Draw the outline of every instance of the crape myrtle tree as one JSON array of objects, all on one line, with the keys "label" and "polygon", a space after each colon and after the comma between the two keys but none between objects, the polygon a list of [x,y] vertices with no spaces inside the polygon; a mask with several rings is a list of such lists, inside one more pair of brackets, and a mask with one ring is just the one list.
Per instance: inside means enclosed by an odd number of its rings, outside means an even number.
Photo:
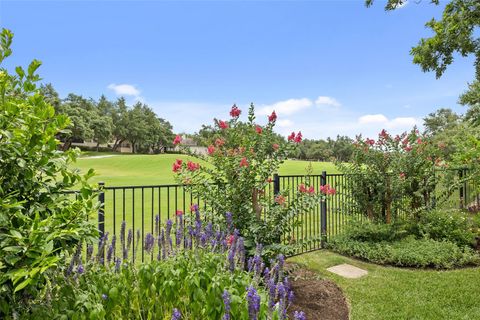
[{"label": "crape myrtle tree", "polygon": [[440,165],[440,159],[430,146],[430,142],[414,128],[411,132],[393,136],[385,130],[381,131],[376,141],[370,138],[364,139],[359,135],[354,143],[355,147],[351,162],[338,162],[337,165],[341,171],[347,174],[347,178],[351,185],[349,189],[356,211],[366,215],[370,220],[381,221],[391,223],[399,209],[407,209],[416,219],[421,208],[430,203],[435,186],[433,171],[436,165]]},{"label": "crape myrtle tree", "polygon": [[[173,169],[179,182],[187,186],[194,196],[204,200],[212,208],[212,212],[222,216],[227,212],[231,213],[234,225],[246,239],[246,247],[252,250],[257,242],[265,245],[265,253],[290,250],[292,247],[281,245],[281,239],[285,235],[287,242],[294,243],[295,239],[289,237],[289,233],[295,225],[292,218],[309,210],[323,199],[325,193],[336,192],[327,186],[322,188],[323,194],[310,185],[308,175],[305,184],[291,187],[297,188],[294,197],[289,197],[287,189],[271,196],[264,193],[268,185],[272,183],[272,175],[277,172],[280,165],[302,139],[302,134],[292,132],[287,141],[277,140],[273,131],[277,117],[274,111],[268,118],[268,122],[264,127],[255,122],[254,108],[253,103],[249,108],[247,122],[239,121],[241,110],[234,105],[230,112],[230,120],[215,120],[214,141],[208,147],[208,155],[199,157],[205,161],[203,165],[190,161],[177,160],[173,165]],[[179,144],[182,137],[176,136],[174,143]]]},{"label": "crape myrtle tree", "polygon": [[[16,308],[29,310],[31,299],[43,293],[43,289],[51,274],[63,260],[65,255],[73,250],[77,244],[85,240],[92,240],[98,236],[95,225],[88,221],[88,217],[97,210],[96,194],[87,181],[94,171],[81,175],[71,168],[70,164],[78,157],[74,150],[63,152],[58,150],[59,142],[56,138],[58,133],[67,134],[70,122],[66,115],[56,115],[54,109],[39,92],[36,85],[40,78],[35,72],[41,63],[35,59],[27,68],[17,67],[12,75],[2,66],[2,62],[12,53],[10,47],[13,35],[9,30],[3,29],[0,34],[0,319],[14,317]],[[65,194],[74,187],[79,191],[77,195]]]}]

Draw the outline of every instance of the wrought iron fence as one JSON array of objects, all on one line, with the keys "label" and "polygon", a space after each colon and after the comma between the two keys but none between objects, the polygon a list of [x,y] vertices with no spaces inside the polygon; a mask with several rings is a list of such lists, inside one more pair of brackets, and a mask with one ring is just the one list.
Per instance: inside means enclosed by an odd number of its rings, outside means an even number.
[{"label": "wrought iron fence", "polygon": [[[289,234],[284,235],[283,242],[295,245],[297,253],[302,253],[319,249],[323,247],[325,241],[341,233],[350,222],[365,219],[365,215],[357,209],[352,200],[352,176],[345,174],[328,174],[324,171],[321,175],[274,175],[274,179],[265,190],[265,196],[273,197],[282,190],[287,192],[290,199],[294,199],[297,195],[298,185],[307,182],[318,190],[326,183],[338,190],[335,194],[320,202],[308,212],[301,212],[288,222],[295,226]],[[100,183],[99,201],[102,205],[97,217],[100,236],[107,232],[111,235],[117,235],[121,227],[122,220],[126,222],[129,228],[140,233],[140,239],[144,238],[147,233],[153,233],[157,218],[160,225],[164,225],[168,219],[175,219],[178,209],[188,214],[191,204],[196,203],[205,211],[212,208],[199,197],[194,197],[183,185],[119,186],[110,186]],[[467,174],[466,168],[457,171],[453,175],[458,181],[458,187],[449,196],[446,206],[463,208],[470,203],[480,201],[478,190],[478,182],[463,179]],[[405,210],[398,210],[397,215],[408,214]],[[141,246],[142,256],[137,258],[145,259],[142,241]],[[448,178],[446,173],[445,177],[438,176],[438,179]],[[436,190],[437,194],[444,191]]]}]

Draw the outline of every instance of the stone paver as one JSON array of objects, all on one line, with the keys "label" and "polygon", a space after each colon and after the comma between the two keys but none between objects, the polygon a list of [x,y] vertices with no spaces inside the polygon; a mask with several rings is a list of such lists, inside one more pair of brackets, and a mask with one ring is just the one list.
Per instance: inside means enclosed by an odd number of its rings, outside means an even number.
[{"label": "stone paver", "polygon": [[362,269],[348,264],[343,264],[335,266],[326,269],[331,272],[339,275],[346,278],[359,278],[368,274],[368,271]]}]

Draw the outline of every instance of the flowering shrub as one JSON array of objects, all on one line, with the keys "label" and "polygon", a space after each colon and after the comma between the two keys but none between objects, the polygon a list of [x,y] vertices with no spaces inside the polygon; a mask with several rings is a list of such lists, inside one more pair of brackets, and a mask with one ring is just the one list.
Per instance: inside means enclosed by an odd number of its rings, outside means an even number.
[{"label": "flowering shrub", "polygon": [[[93,256],[93,246],[87,246],[86,259],[81,258],[80,246],[63,273],[54,279],[52,285],[42,298],[37,301],[32,308],[34,318],[53,318],[128,319],[287,319],[287,309],[293,298],[288,279],[283,274],[284,257],[279,255],[277,262],[271,262],[271,269],[266,268],[261,256],[261,246],[257,246],[257,254],[249,259],[247,272],[245,269],[245,259],[244,242],[236,230],[230,235],[211,224],[203,225],[197,208],[195,215],[195,224],[184,227],[182,213],[176,217],[176,224],[169,220],[164,228],[159,228],[157,217],[155,234],[147,234],[144,238],[146,255],[152,258],[151,262],[137,266],[131,261],[139,242],[132,244],[132,229],[126,234],[125,223],[122,224],[119,249],[115,237],[108,241],[108,234],[100,241],[97,254]],[[300,312],[296,319],[302,319]]]},{"label": "flowering shrub", "polygon": [[351,163],[343,163],[337,164],[343,172],[350,174],[349,178],[352,184],[352,196],[360,212],[364,213],[372,220],[382,220],[390,224],[393,215],[398,209],[408,207],[415,215],[420,208],[430,202],[435,187],[434,174],[434,168],[442,163],[427,140],[415,128],[409,133],[405,133],[393,137],[386,130],[382,130],[377,141],[367,138],[357,137]]},{"label": "flowering shrub", "polygon": [[255,123],[254,107],[252,103],[249,109],[247,123],[239,120],[241,111],[235,104],[230,111],[231,120],[216,120],[217,133],[208,147],[208,155],[204,156],[195,155],[204,160],[209,165],[186,164],[179,160],[174,163],[172,168],[176,175],[177,180],[188,188],[195,196],[205,200],[215,213],[231,212],[234,225],[246,240],[245,246],[253,252],[256,243],[264,243],[268,252],[274,243],[279,250],[282,236],[288,233],[294,225],[290,222],[294,216],[307,211],[325,196],[310,186],[303,186],[304,189],[299,189],[294,200],[289,199],[287,192],[280,192],[276,197],[264,195],[264,190],[272,181],[272,176],[278,169],[280,165],[302,139],[301,132],[296,133],[292,132],[287,141],[278,141],[273,130],[277,117],[274,111],[268,118],[268,123],[264,126]]}]

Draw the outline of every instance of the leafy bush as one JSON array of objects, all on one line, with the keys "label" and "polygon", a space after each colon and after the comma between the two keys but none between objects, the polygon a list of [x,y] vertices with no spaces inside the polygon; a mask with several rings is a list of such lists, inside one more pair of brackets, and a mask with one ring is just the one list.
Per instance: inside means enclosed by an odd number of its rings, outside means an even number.
[{"label": "leafy bush", "polygon": [[405,267],[418,267],[423,268],[428,267],[446,269],[471,265],[480,265],[480,256],[469,247],[459,247],[454,243],[447,241],[438,241],[431,239],[416,239],[412,235],[402,240],[391,242],[384,241],[380,242],[364,242],[350,239],[346,237],[340,237],[335,239],[328,244],[330,248],[339,253],[377,263]]},{"label": "leafy bush", "polygon": [[470,219],[468,215],[458,210],[431,210],[422,214],[416,228],[418,228],[418,235],[428,238],[440,241],[445,240],[455,243],[459,246],[472,246],[475,238],[475,233],[472,231],[474,227],[474,222]]},{"label": "leafy bush", "polygon": [[[76,159],[77,153],[73,152],[64,153],[57,151],[58,142],[55,136],[69,126],[69,120],[64,116],[55,116],[53,107],[45,102],[43,97],[37,93],[35,84],[40,78],[35,72],[40,65],[39,61],[34,60],[25,71],[22,67],[16,67],[16,75],[11,75],[4,69],[0,68],[0,318],[4,318],[27,306],[30,299],[38,294],[47,280],[49,272],[56,268],[62,259],[63,254],[72,250],[77,243],[87,238],[96,237],[97,232],[95,226],[87,221],[90,214],[96,210],[95,193],[86,181],[94,172],[88,172],[84,177],[69,168],[69,164]],[[10,46],[13,34],[4,28],[0,34],[0,65],[11,53]],[[64,193],[74,186],[81,187],[77,197]]]},{"label": "leafy bush", "polygon": [[[295,226],[293,217],[306,212],[324,198],[324,194],[335,192],[332,188],[323,188],[321,193],[308,184],[308,176],[304,185],[299,185],[297,193],[289,195],[286,190],[275,196],[265,195],[265,191],[272,182],[272,176],[291,151],[302,139],[301,133],[293,133],[288,137],[288,141],[280,140],[273,131],[277,117],[274,111],[269,117],[267,125],[261,126],[255,123],[254,107],[252,103],[248,112],[248,121],[244,122],[238,120],[242,111],[234,105],[230,111],[231,119],[226,121],[216,120],[214,134],[206,156],[197,155],[210,165],[202,165],[190,161],[186,163],[178,159],[173,165],[173,170],[179,183],[185,184],[195,197],[202,199],[212,207],[212,211],[218,214],[231,211],[235,226],[246,240],[245,245],[252,253],[256,243],[262,243],[271,250],[284,250],[288,249],[281,245],[282,236],[286,236],[289,243],[288,234]],[[176,136],[174,144],[181,143],[181,136]]]},{"label": "leafy bush", "polygon": [[360,241],[369,241],[374,242],[387,241],[391,241],[398,240],[404,238],[408,235],[408,225],[406,221],[398,219],[396,219],[393,224],[389,224],[374,222],[367,220],[359,222],[357,221],[353,221],[347,226],[346,231],[346,235],[348,235],[348,238],[353,240]]},{"label": "leafy bush", "polygon": [[48,291],[33,305],[31,314],[24,314],[23,318],[42,319],[48,318],[59,319],[175,319],[287,319],[286,310],[293,297],[288,280],[283,273],[284,257],[279,255],[278,261],[271,261],[271,269],[266,268],[261,256],[261,246],[257,246],[257,253],[248,260],[248,268],[245,270],[245,259],[244,242],[236,230],[230,235],[211,223],[203,225],[197,206],[194,223],[185,227],[182,213],[177,216],[175,224],[169,220],[164,228],[159,228],[157,219],[155,235],[147,234],[144,240],[145,256],[153,261],[137,265],[132,261],[138,253],[138,242],[133,246],[133,233],[130,229],[127,236],[125,232],[125,223],[122,224],[120,236],[120,248],[117,249],[116,238],[109,241],[107,235],[101,240],[97,253],[93,256],[93,247],[88,246],[86,259],[81,258],[81,247],[71,259],[71,263],[63,268],[65,272],[54,278]]}]

